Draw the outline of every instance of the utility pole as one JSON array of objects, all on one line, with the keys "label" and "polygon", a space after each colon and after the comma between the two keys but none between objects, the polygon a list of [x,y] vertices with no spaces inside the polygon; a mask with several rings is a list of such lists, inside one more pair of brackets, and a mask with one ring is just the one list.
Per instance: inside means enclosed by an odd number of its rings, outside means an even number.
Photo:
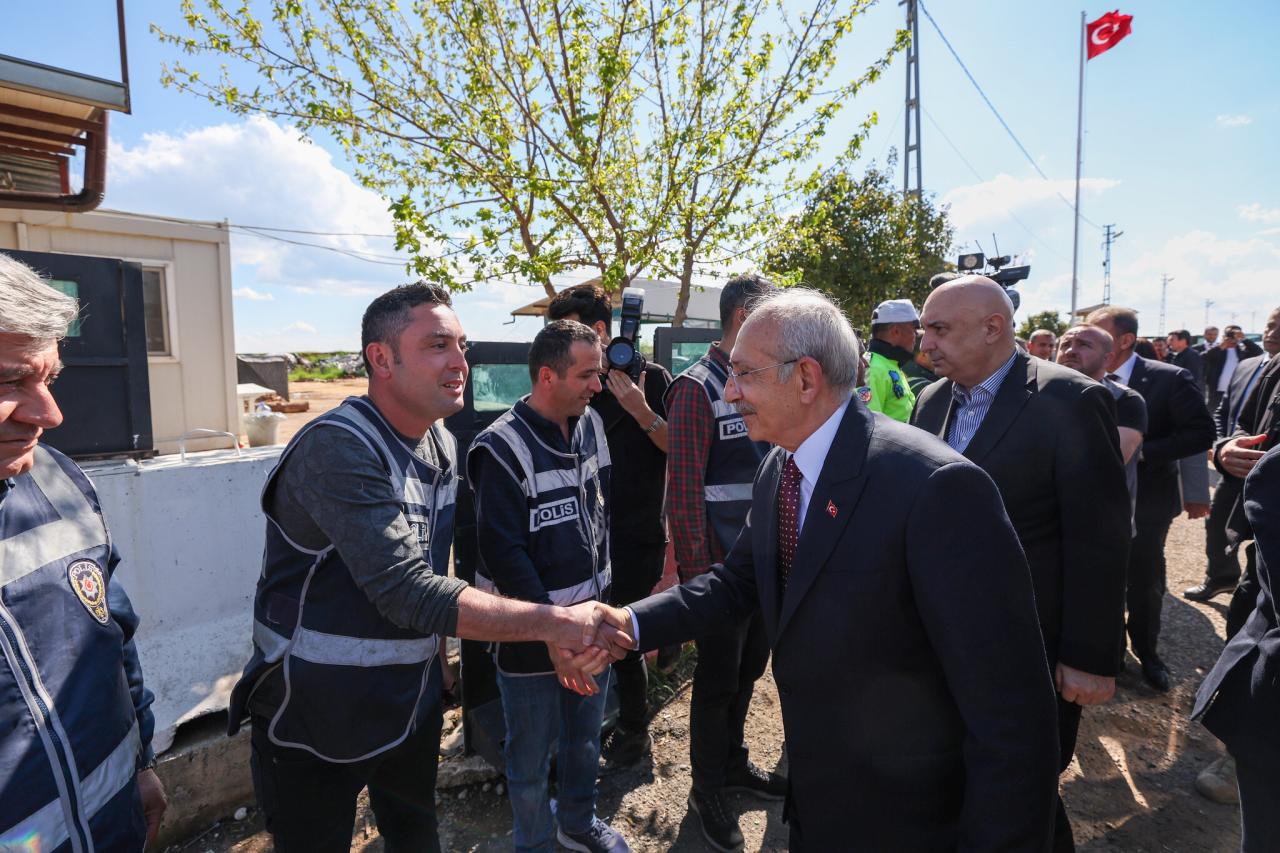
[{"label": "utility pole", "polygon": [[[914,196],[918,201],[922,193],[922,173],[920,131],[921,113],[919,73],[919,47],[918,0],[900,0],[899,5],[906,5],[906,27],[910,33],[910,40],[907,48],[906,63],[906,92],[904,114],[904,142],[903,157],[904,179],[903,187],[904,197]],[[914,184],[912,178],[914,164]]]},{"label": "utility pole", "polygon": [[1103,264],[1104,274],[1104,290],[1102,303],[1107,306],[1111,301],[1111,245],[1125,232],[1119,231],[1114,231],[1115,224],[1104,225],[1104,260]]},{"label": "utility pole", "polygon": [[1211,299],[1204,299],[1205,313],[1205,327],[1207,328],[1209,324],[1210,310],[1215,303],[1215,301]]},{"label": "utility pole", "polygon": [[1166,274],[1162,276],[1162,286],[1161,301],[1159,321],[1159,334],[1162,338],[1166,334],[1165,330],[1167,297],[1167,288],[1169,283],[1175,279]]}]

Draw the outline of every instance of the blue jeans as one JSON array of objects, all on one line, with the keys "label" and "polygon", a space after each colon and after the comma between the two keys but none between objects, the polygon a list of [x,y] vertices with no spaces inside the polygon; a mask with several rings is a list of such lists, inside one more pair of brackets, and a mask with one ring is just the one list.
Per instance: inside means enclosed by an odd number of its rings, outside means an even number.
[{"label": "blue jeans", "polygon": [[504,751],[509,793],[514,818],[513,839],[517,853],[551,853],[554,849],[554,828],[548,793],[548,777],[552,750],[558,739],[556,820],[565,832],[582,833],[593,825],[602,720],[610,673],[607,669],[595,679],[600,692],[588,698],[561,687],[554,675],[497,675],[507,729]]}]

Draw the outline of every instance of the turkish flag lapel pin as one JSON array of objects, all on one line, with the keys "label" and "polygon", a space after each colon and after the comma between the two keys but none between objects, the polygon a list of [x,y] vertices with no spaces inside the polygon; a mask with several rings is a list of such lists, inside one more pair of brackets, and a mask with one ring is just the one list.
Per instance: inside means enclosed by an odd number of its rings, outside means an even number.
[{"label": "turkish flag lapel pin", "polygon": [[827,513],[833,518],[837,517],[838,509],[833,502],[829,500],[826,509]]}]

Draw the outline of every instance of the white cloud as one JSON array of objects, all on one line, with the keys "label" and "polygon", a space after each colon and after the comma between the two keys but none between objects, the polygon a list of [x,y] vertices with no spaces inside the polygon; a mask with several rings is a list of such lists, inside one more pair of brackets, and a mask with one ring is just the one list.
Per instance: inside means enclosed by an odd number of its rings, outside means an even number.
[{"label": "white cloud", "polygon": [[245,287],[235,288],[232,292],[234,297],[244,299],[251,301],[274,301],[275,297],[272,294],[258,291],[246,286]]},{"label": "white cloud", "polygon": [[[940,201],[950,205],[950,218],[957,230],[957,239],[964,239],[967,231],[997,223],[1008,222],[1011,213],[1018,216],[1026,214],[1052,212],[1070,215],[1069,205],[1062,202],[1064,198],[1070,200],[1074,193],[1074,180],[1047,181],[1039,178],[1015,178],[1006,174],[1000,174],[994,179],[978,184],[959,186],[947,192]],[[1118,185],[1120,181],[1106,178],[1088,178],[1081,181],[1082,195],[1092,198]]]},{"label": "white cloud", "polygon": [[1266,225],[1280,225],[1280,208],[1264,208],[1260,203],[1253,203],[1248,205],[1240,205],[1237,209],[1239,216],[1246,221],[1256,222]]},{"label": "white cloud", "polygon": [[1250,125],[1253,121],[1252,116],[1241,114],[1219,114],[1216,118],[1217,126],[1230,128]]},{"label": "white cloud", "polygon": [[301,332],[309,334],[316,334],[318,331],[315,326],[303,321],[296,321],[283,327],[282,332]]}]

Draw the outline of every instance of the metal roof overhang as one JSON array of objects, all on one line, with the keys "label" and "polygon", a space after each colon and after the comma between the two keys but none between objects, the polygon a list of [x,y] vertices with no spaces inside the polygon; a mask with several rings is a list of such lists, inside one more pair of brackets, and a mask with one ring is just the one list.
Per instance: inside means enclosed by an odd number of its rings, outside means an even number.
[{"label": "metal roof overhang", "polygon": [[[0,207],[80,212],[95,209],[105,196],[107,148],[107,111],[130,112],[130,101],[123,19],[123,0],[116,0],[122,81],[109,80],[6,55],[0,54]],[[78,192],[72,192],[71,167],[76,156],[83,156],[83,178]]]}]

